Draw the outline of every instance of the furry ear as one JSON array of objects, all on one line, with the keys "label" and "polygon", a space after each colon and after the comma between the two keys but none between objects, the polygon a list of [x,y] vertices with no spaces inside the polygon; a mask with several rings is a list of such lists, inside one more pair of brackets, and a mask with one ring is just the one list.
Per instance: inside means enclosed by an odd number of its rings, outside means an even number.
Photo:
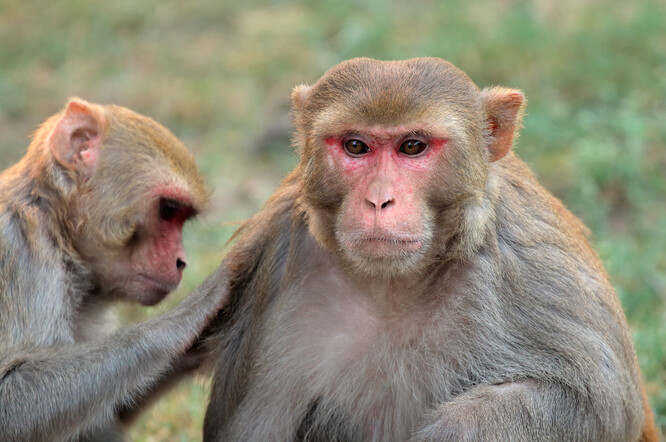
[{"label": "furry ear", "polygon": [[485,111],[490,140],[488,144],[488,149],[490,153],[491,162],[497,161],[507,155],[513,145],[514,137],[517,137],[517,132],[522,123],[522,118],[525,106],[525,98],[521,91],[515,89],[511,89],[499,87],[484,88],[481,93],[481,97]]},{"label": "furry ear", "polygon": [[311,87],[307,85],[299,85],[293,88],[291,97],[294,110],[298,112],[302,112],[306,102],[310,95]]},{"label": "furry ear", "polygon": [[103,122],[103,116],[100,110],[94,105],[83,100],[75,98],[70,100],[64,112],[56,124],[49,141],[51,151],[57,162],[67,169],[74,170],[84,176],[89,175],[95,167],[101,143],[101,129]]},{"label": "furry ear", "polygon": [[302,154],[302,150],[306,144],[305,128],[307,119],[305,108],[311,95],[312,88],[307,85],[299,85],[294,88],[291,95],[292,103],[292,114],[296,131],[293,142],[299,152],[299,155]]}]

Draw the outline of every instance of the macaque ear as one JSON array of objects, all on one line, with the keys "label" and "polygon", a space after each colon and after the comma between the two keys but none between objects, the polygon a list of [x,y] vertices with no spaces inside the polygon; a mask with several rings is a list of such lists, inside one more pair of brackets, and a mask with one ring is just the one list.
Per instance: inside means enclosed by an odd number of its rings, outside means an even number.
[{"label": "macaque ear", "polygon": [[525,105],[525,98],[521,91],[515,89],[511,89],[499,87],[484,88],[481,93],[481,97],[486,115],[486,119],[489,138],[488,147],[490,154],[491,162],[497,161],[507,155],[511,148],[515,137],[517,137],[517,131],[520,127],[522,123],[522,117]]},{"label": "macaque ear", "polygon": [[67,169],[74,170],[84,175],[90,175],[96,163],[101,143],[101,129],[103,121],[103,116],[99,109],[83,100],[77,99],[72,99],[53,130],[49,143],[52,152],[57,162]]},{"label": "macaque ear", "polygon": [[299,85],[294,88],[291,96],[294,110],[298,112],[302,112],[309,95],[310,95],[311,87],[307,85]]}]

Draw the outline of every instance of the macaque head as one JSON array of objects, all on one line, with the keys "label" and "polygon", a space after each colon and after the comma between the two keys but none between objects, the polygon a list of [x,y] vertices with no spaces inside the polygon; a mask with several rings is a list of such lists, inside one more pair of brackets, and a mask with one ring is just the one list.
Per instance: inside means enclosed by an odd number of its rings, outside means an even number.
[{"label": "macaque head", "polygon": [[354,59],[335,66],[312,86],[298,86],[292,94],[304,185],[301,201],[308,216],[310,230],[321,245],[337,253],[351,272],[391,278],[409,275],[426,269],[447,246],[447,238],[453,238],[466,222],[479,229],[490,214],[484,213],[485,189],[491,162],[500,160],[509,153],[525,99],[519,91],[500,88],[480,89],[460,70],[446,61],[431,57],[412,60],[383,62],[369,59]]},{"label": "macaque head", "polygon": [[207,192],[192,156],[183,144],[166,129],[151,119],[121,107],[96,105],[74,98],[57,118],[49,140],[49,147],[54,159],[54,167],[62,168],[67,179],[71,181],[68,213],[73,245],[90,272],[97,290],[109,295],[139,302],[145,305],[153,305],[178,286],[187,263],[182,238],[183,224],[203,208],[207,201]]}]

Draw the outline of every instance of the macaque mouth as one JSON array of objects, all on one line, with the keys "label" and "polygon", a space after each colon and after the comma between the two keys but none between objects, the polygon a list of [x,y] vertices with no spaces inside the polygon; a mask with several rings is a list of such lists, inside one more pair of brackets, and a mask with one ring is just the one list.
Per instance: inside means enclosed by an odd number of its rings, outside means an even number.
[{"label": "macaque mouth", "polygon": [[155,290],[166,295],[168,293],[176,289],[180,281],[176,282],[165,281],[161,279],[155,278],[142,273],[137,274],[139,281],[146,282]]},{"label": "macaque mouth", "polygon": [[415,245],[420,243],[420,241],[416,239],[406,239],[386,237],[370,237],[361,239],[361,242],[373,243],[374,242],[380,242],[395,245]]},{"label": "macaque mouth", "polygon": [[414,252],[418,250],[422,247],[422,241],[418,239],[406,237],[380,236],[370,236],[366,237],[357,238],[354,242],[358,251],[369,256],[380,257],[390,257],[405,253]]}]

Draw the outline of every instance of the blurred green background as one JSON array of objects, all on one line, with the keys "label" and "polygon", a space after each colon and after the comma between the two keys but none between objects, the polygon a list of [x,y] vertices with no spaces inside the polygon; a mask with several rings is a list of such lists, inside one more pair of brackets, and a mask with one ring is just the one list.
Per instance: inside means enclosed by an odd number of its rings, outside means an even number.
[{"label": "blurred green background", "polygon": [[[413,0],[403,2],[330,0],[294,2],[280,1],[155,0],[67,1],[0,0],[0,168],[5,168],[22,157],[31,133],[45,118],[59,110],[70,96],[126,106],[152,117],[167,126],[193,150],[213,192],[212,210],[186,228],[186,244],[191,263],[181,289],[160,307],[148,309],[125,305],[120,310],[121,321],[132,322],[164,310],[181,299],[220,263],[225,243],[238,222],[258,210],[297,159],[290,147],[289,95],[293,85],[311,82],[339,61],[356,56],[395,59],[429,55],[445,58],[462,68],[480,86],[498,84],[522,89],[528,97],[528,111],[517,151],[534,169],[539,179],[587,223],[628,314],[652,404],[662,429],[666,428],[666,135],[666,5],[663,0],[583,0],[539,1],[483,0],[467,2]],[[197,378],[178,387],[144,416],[131,433],[132,440],[199,440],[208,391],[206,378]]]}]

